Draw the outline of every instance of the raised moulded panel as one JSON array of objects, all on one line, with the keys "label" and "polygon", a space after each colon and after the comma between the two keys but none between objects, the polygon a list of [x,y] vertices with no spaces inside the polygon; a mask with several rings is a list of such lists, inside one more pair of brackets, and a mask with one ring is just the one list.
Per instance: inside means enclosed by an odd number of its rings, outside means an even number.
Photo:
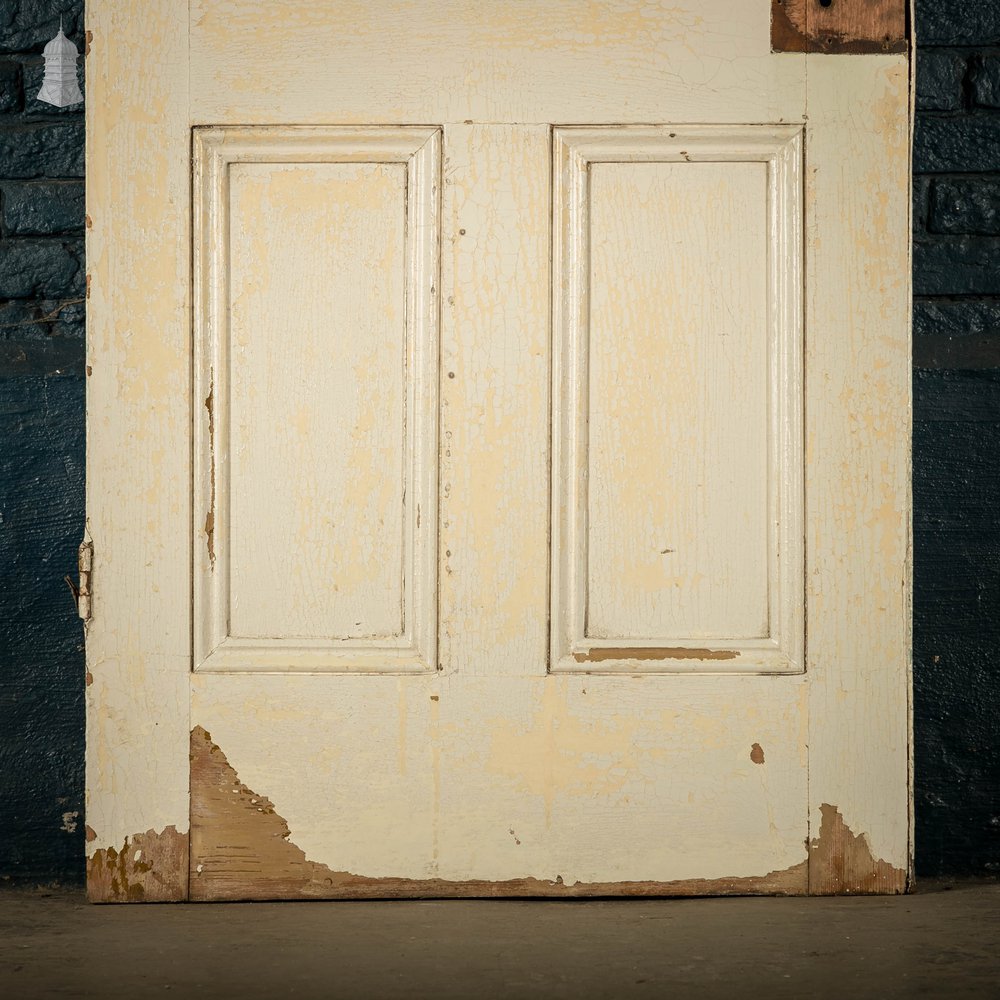
[{"label": "raised moulded panel", "polygon": [[195,472],[193,507],[194,568],[194,669],[204,671],[406,671],[435,669],[436,624],[437,414],[440,130],[434,128],[220,127],[194,130]]},{"label": "raised moulded panel", "polygon": [[575,672],[798,672],[804,669],[803,545],[801,128],[797,126],[556,127],[554,134],[552,590],[550,670]]}]

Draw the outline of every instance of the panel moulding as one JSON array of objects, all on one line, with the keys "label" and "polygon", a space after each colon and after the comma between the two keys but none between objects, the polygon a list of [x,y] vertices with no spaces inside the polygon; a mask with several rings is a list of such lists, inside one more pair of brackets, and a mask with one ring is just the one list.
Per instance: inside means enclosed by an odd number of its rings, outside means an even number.
[{"label": "panel moulding", "polygon": [[[193,129],[194,441],[193,526],[193,668],[197,671],[336,671],[394,673],[436,669],[436,540],[437,506],[438,338],[440,129],[433,127],[259,127],[200,127]],[[231,634],[230,505],[230,344],[229,315],[230,167],[234,164],[401,164],[405,169],[405,366],[404,370],[402,600],[399,635],[366,637],[318,636],[256,637]]]},{"label": "panel moulding", "polygon": [[[604,673],[629,672],[796,673],[804,671],[804,565],[803,448],[802,129],[799,125],[637,126],[555,127],[553,134],[553,302],[551,634],[549,670],[553,672]],[[591,165],[598,164],[698,163],[766,164],[766,328],[767,622],[761,636],[705,635],[592,636],[588,634],[588,490],[590,399],[590,265]]]}]

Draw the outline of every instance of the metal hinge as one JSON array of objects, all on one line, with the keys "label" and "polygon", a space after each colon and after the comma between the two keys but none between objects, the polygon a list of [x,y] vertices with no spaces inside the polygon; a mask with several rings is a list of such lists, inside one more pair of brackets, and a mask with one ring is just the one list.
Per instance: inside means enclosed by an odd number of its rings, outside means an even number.
[{"label": "metal hinge", "polygon": [[73,595],[79,616],[85,623],[90,620],[92,608],[91,601],[91,580],[93,557],[93,541],[87,538],[80,545],[78,551],[78,583],[74,583],[68,574],[64,579]]}]

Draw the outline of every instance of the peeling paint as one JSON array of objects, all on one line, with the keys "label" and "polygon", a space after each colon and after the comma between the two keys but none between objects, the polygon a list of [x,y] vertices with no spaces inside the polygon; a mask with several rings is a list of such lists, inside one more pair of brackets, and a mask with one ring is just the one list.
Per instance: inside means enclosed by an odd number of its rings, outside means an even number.
[{"label": "peeling paint", "polygon": [[843,0],[825,5],[809,0],[772,0],[771,45],[773,52],[818,52],[830,54],[902,53],[907,51],[905,0]]},{"label": "peeling paint", "polygon": [[214,425],[214,370],[210,370],[210,388],[204,404],[208,414],[209,449],[210,463],[210,506],[206,517],[204,529],[206,537],[208,553],[211,565],[214,570],[216,560],[214,546],[215,511],[216,497],[215,454]]},{"label": "peeling paint", "polygon": [[292,840],[289,826],[269,799],[245,785],[204,727],[196,726],[191,733],[191,899],[198,900],[274,899],[287,898],[380,898],[649,896],[770,895],[800,895],[806,893],[808,858],[791,867],[758,876],[666,881],[568,882],[559,874],[547,879],[534,876],[493,881],[369,877],[335,869],[310,860]]},{"label": "peeling paint", "polygon": [[821,820],[819,835],[810,842],[809,895],[884,894],[904,893],[908,888],[906,871],[873,856],[867,836],[863,834],[854,834],[846,824],[837,807],[824,803],[820,806]]},{"label": "peeling paint", "polygon": [[[187,898],[188,835],[179,833],[173,825],[164,828],[162,832],[151,830],[125,838],[121,848],[110,847],[96,851],[88,860],[87,873],[87,891],[90,902],[158,902],[181,901]],[[97,839],[88,827],[87,840]]]},{"label": "peeling paint", "polygon": [[573,657],[579,663],[600,662],[614,660],[655,660],[676,659],[729,660],[737,658],[741,655],[739,651],[731,650],[714,650],[706,648],[634,647],[625,647],[621,648],[593,648],[584,653],[574,653]]}]

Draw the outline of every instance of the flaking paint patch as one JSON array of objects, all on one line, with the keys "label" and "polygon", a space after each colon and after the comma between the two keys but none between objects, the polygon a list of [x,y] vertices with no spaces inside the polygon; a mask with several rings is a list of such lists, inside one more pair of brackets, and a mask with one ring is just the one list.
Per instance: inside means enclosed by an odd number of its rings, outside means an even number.
[{"label": "flaking paint patch", "polygon": [[[180,833],[172,824],[159,833],[152,829],[126,838],[120,849],[110,847],[96,851],[87,861],[87,894],[90,902],[161,902],[182,901],[187,898],[188,882],[188,835]],[[87,841],[94,840],[93,831],[88,828]]]},{"label": "flaking paint patch", "polygon": [[855,54],[900,53],[907,52],[905,0],[840,0],[835,4],[822,5],[812,0],[772,0],[771,45],[773,52],[817,52],[831,54]]},{"label": "flaking paint patch", "polygon": [[786,869],[757,876],[667,881],[571,882],[558,875],[548,879],[533,876],[495,881],[483,880],[450,881],[443,879],[375,878],[333,869],[311,860],[291,841],[289,825],[276,811],[273,801],[244,785],[206,729],[196,725],[191,734],[191,899],[204,901],[246,899],[396,897],[423,898],[476,897],[683,896],[738,895],[800,895],[806,892],[808,859]]},{"label": "flaking paint patch", "polygon": [[612,660],[655,660],[678,659],[718,660],[729,660],[737,658],[741,655],[739,651],[731,650],[716,650],[705,648],[671,648],[667,647],[633,648],[625,647],[623,648],[594,648],[584,653],[573,653],[574,658],[578,663],[600,662]]},{"label": "flaking paint patch", "polygon": [[209,392],[205,400],[205,405],[208,415],[210,474],[210,505],[206,517],[204,529],[207,542],[207,548],[211,566],[214,571],[215,563],[214,536],[216,495],[214,425],[214,368],[210,372],[210,385]]},{"label": "flaking paint patch", "polygon": [[873,856],[867,836],[863,834],[854,834],[846,824],[837,807],[824,803],[820,806],[821,820],[819,835],[810,842],[809,877],[809,895],[897,894],[907,891],[907,872]]}]

